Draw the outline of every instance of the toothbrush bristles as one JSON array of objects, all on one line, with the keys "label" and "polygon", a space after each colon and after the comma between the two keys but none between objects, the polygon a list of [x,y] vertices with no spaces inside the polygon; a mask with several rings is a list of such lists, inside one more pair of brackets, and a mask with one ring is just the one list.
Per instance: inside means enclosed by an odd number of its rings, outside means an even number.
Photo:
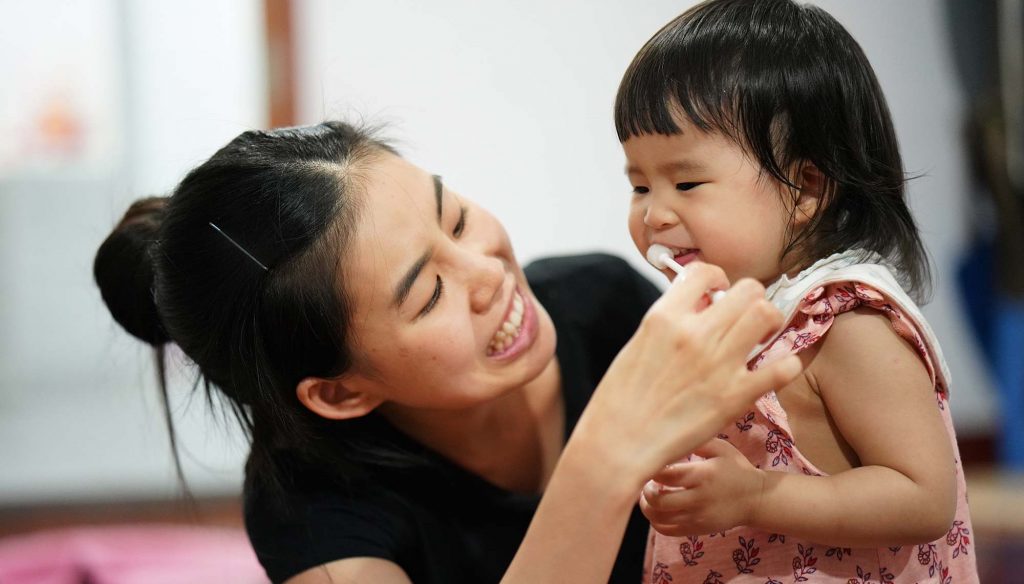
[{"label": "toothbrush bristles", "polygon": [[[677,274],[677,279],[684,279],[686,276],[686,268],[675,261],[667,247],[659,244],[652,244],[647,251],[646,258],[650,264],[659,269],[669,268]],[[715,291],[709,291],[708,295],[712,303],[719,301],[725,295],[725,291],[717,290]]]}]

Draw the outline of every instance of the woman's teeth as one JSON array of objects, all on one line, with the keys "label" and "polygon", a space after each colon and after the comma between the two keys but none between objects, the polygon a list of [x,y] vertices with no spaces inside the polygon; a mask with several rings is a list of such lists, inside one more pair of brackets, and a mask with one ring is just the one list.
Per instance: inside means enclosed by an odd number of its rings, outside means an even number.
[{"label": "woman's teeth", "polygon": [[488,353],[492,355],[502,352],[508,348],[521,333],[524,310],[524,302],[517,290],[513,297],[513,306],[506,320],[492,338],[489,344]]}]

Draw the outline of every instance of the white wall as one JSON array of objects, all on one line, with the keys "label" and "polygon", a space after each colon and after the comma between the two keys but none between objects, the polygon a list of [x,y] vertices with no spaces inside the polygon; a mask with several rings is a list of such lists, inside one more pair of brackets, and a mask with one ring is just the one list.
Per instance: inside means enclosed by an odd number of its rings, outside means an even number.
[{"label": "white wall", "polygon": [[[141,0],[40,0],[30,3],[2,0],[0,25],[1,67],[23,55],[54,54],[55,71],[71,63],[76,81],[106,84],[102,93],[111,101],[98,110],[114,112],[100,133],[114,136],[106,156],[90,156],[73,164],[50,163],[0,177],[0,478],[0,504],[51,500],[169,496],[175,494],[174,476],[154,378],[151,351],[114,324],[92,281],[91,269],[94,252],[132,200],[145,195],[167,193],[186,172],[242,130],[266,125],[266,106],[262,4],[253,0],[180,0],[172,3]],[[198,396],[186,407],[188,371],[179,367],[173,386],[187,473],[198,493],[237,492],[246,448],[236,433],[213,419]],[[73,54],[83,46],[94,54],[92,59],[79,59]],[[82,46],[68,40],[85,39]]]},{"label": "white wall", "polygon": [[[660,27],[696,1],[654,0],[643,2],[576,0],[525,0],[470,3],[457,0],[348,2],[305,0],[300,3],[301,117],[307,123],[338,116],[394,123],[388,133],[403,140],[402,151],[415,162],[445,176],[447,184],[482,203],[506,223],[521,260],[544,255],[599,249],[618,253],[660,279],[636,254],[624,227],[629,187],[622,173],[623,159],[612,125],[612,106],[619,79],[636,50]],[[959,143],[963,97],[956,86],[941,3],[930,0],[820,0],[814,2],[834,14],[861,43],[873,64],[889,100],[909,173],[925,175],[910,184],[910,197],[938,275],[933,302],[924,309],[943,344],[955,379],[953,398],[955,419],[963,433],[988,427],[993,413],[990,386],[957,303],[953,270],[966,236],[962,212],[968,203],[965,163]]]},{"label": "white wall", "polygon": [[[123,114],[120,145],[103,172],[62,171],[0,179],[0,455],[0,503],[66,498],[172,495],[173,475],[148,350],[113,324],[91,280],[91,255],[130,201],[144,194],[166,192],[191,167],[243,129],[265,125],[266,99],[261,4],[256,0],[95,0],[118,18],[116,52],[123,82],[114,99]],[[621,172],[623,161],[610,118],[617,82],[633,54],[654,31],[693,2],[600,0],[494,0],[487,2],[395,0],[301,0],[297,4],[301,120],[360,116],[393,124],[388,132],[412,160],[445,176],[448,184],[485,205],[506,222],[521,258],[598,249],[616,252],[659,279],[635,254],[624,227],[629,188]],[[954,413],[963,433],[987,425],[992,416],[989,387],[956,304],[952,267],[965,234],[959,213],[967,204],[965,170],[958,144],[962,97],[955,89],[939,3],[928,0],[821,0],[860,40],[876,68],[895,116],[908,170],[927,175],[911,184],[913,204],[939,271],[935,300],[926,310],[945,346],[955,378]],[[179,368],[175,388],[187,474],[199,493],[233,492],[238,489],[245,447],[230,426],[212,419],[198,396],[186,407],[188,368]],[[3,26],[24,26],[29,12],[59,11],[73,4],[68,0],[0,1],[0,36],[9,55],[34,51],[26,35],[3,35]]]}]

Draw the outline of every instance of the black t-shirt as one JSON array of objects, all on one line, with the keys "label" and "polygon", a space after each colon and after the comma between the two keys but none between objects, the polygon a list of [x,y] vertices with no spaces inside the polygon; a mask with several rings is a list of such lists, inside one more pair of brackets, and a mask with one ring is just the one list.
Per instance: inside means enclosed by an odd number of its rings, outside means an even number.
[{"label": "black t-shirt", "polygon": [[[288,512],[269,502],[269,496],[250,484],[245,492],[245,520],[249,537],[262,565],[274,582],[281,582],[312,567],[349,557],[377,557],[399,564],[415,584],[446,584],[499,582],[518,548],[541,498],[537,495],[508,492],[420,447],[426,456],[432,457],[436,467],[363,487],[341,487],[320,469],[301,464],[294,466],[286,499]],[[556,353],[560,365],[565,407],[565,425],[567,438],[596,386],[617,353],[634,332],[648,308],[661,292],[621,259],[600,254],[538,260],[524,270],[536,296],[552,317],[558,336]],[[610,581],[635,584],[641,580],[647,522],[634,507]],[[572,581],[573,565],[565,565],[565,581]]]}]

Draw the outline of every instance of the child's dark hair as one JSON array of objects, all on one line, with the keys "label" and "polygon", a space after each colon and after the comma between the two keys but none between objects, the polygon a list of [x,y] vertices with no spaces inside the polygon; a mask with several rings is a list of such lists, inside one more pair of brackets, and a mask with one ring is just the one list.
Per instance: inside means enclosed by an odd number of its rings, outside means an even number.
[{"label": "child's dark hair", "polygon": [[783,256],[796,250],[811,260],[858,247],[879,253],[892,263],[909,291],[919,299],[927,296],[931,278],[928,259],[906,201],[904,168],[890,114],[874,72],[859,45],[835,19],[819,8],[786,0],[709,0],[684,13],[657,32],[637,54],[622,79],[615,103],[615,123],[620,142],[641,134],[673,135],[682,132],[674,116],[685,115],[699,130],[721,132],[746,149],[770,176],[793,188],[791,173],[797,163],[812,162],[824,176],[825,186],[817,213],[799,233],[790,234]]},{"label": "child's dark hair", "polygon": [[393,149],[366,131],[338,121],[315,126],[243,133],[186,176],[171,197],[150,197],[134,203],[97,252],[93,270],[104,300],[115,319],[130,333],[157,348],[165,406],[167,389],[163,373],[162,348],[174,341],[199,368],[209,398],[212,384],[221,391],[252,442],[246,476],[279,487],[289,458],[299,455],[353,479],[367,469],[369,460],[379,465],[401,460],[402,454],[389,451],[385,440],[374,437],[384,431],[376,414],[340,423],[323,419],[301,405],[296,396],[296,383],[308,376],[328,378],[341,374],[351,365],[350,310],[342,267],[347,240],[356,220],[368,160]]}]

